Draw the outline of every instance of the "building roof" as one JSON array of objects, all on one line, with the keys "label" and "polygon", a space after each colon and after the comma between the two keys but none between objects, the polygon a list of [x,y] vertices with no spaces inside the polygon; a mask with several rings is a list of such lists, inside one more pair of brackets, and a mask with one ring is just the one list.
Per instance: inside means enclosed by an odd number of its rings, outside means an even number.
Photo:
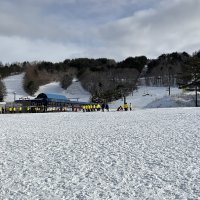
[{"label": "building roof", "polygon": [[57,94],[42,93],[41,93],[35,98],[37,99],[44,98],[48,100],[49,101],[55,101],[64,102],[69,101],[66,96]]}]

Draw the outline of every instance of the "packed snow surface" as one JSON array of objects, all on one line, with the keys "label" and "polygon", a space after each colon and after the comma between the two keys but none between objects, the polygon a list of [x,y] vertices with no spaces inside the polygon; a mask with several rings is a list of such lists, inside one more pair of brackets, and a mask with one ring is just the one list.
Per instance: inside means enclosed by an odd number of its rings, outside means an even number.
[{"label": "packed snow surface", "polygon": [[0,115],[0,124],[1,128],[0,135],[0,199],[13,199],[17,200],[34,199],[108,199],[128,199],[132,200],[151,199],[163,200],[168,199],[178,199],[182,200],[191,199],[200,199],[200,108],[173,108],[169,109],[151,109],[122,112],[66,113],[13,114]]},{"label": "packed snow surface", "polygon": [[[127,104],[132,103],[132,106],[136,109],[146,108],[169,107],[182,107],[193,106],[195,105],[194,100],[194,92],[185,94],[182,94],[182,90],[172,87],[171,90],[171,95],[169,98],[168,91],[168,87],[155,87],[139,86],[137,90],[133,91],[134,92],[126,97]],[[35,93],[35,97],[41,93],[49,93],[60,94],[64,95],[69,99],[73,101],[77,100],[81,101],[86,102],[90,101],[91,94],[82,87],[81,83],[77,79],[73,79],[72,84],[65,90],[61,87],[59,82],[53,82],[39,87],[39,90]],[[22,86],[23,81],[24,73],[23,74],[11,76],[8,77],[3,80],[5,84],[7,91],[8,95],[6,96],[5,101],[14,101],[14,91],[16,94],[16,99],[23,97],[27,97],[28,95],[24,90]],[[124,103],[124,99],[119,99],[119,100],[109,103],[110,109],[113,110],[117,110],[118,107]],[[29,98],[35,98],[30,96],[29,96]]]},{"label": "packed snow surface", "polygon": [[[169,96],[169,92],[167,87],[163,87],[139,86],[138,89],[133,91],[133,93],[126,97],[126,100],[128,104],[131,103],[134,108],[140,108],[138,109],[144,108],[149,106],[147,105],[158,100],[159,99],[163,98],[164,99],[168,97]],[[124,98],[120,99],[111,103],[110,104],[110,108],[116,109],[117,108],[121,105],[121,107],[124,103]],[[182,90],[174,87],[172,87],[171,90],[171,95],[178,95],[182,93]],[[166,104],[162,103],[163,107],[168,107],[167,101]],[[176,105],[174,101],[171,101],[171,104]],[[157,104],[154,103],[154,106],[157,107],[157,105],[159,106],[159,104]],[[172,107],[171,105],[170,107]],[[173,107],[175,107],[174,105]]]},{"label": "packed snow surface", "polygon": [[[39,87],[39,89],[35,94],[34,96],[36,97],[38,94],[43,93],[49,93],[60,94],[65,95],[65,96],[73,101],[78,99],[79,101],[83,101],[88,102],[90,99],[91,94],[85,90],[84,89],[81,84],[77,79],[75,79],[71,82],[73,83],[65,90],[62,88],[61,87],[59,82],[53,82]],[[14,92],[15,94],[15,99],[18,100],[20,98],[28,97],[31,98],[35,98],[33,97],[30,96],[24,91],[23,86],[23,81],[24,73],[22,73],[22,74],[10,76],[4,79],[3,80],[4,83],[7,91],[7,95],[4,100],[7,102],[12,101],[14,101]]]},{"label": "packed snow surface", "polygon": [[22,74],[10,76],[4,79],[3,80],[4,83],[7,91],[7,96],[3,99],[7,102],[12,101],[14,101],[14,92],[15,94],[15,98],[16,100],[22,97],[28,97],[29,95],[24,91],[23,86],[23,81],[24,73],[22,73]]},{"label": "packed snow surface", "polygon": [[36,96],[41,93],[47,93],[60,94],[64,95],[69,99],[73,101],[78,99],[80,101],[88,102],[90,99],[91,94],[85,90],[84,89],[79,81],[75,80],[77,81],[73,81],[71,85],[65,90],[62,88],[61,87],[59,82],[54,82],[47,84],[43,86],[40,86],[39,90],[35,93]]}]

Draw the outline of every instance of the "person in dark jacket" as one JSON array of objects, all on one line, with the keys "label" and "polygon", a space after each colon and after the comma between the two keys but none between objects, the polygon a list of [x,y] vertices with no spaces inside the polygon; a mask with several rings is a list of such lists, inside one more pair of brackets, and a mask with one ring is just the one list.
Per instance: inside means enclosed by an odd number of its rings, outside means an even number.
[{"label": "person in dark jacket", "polygon": [[109,110],[109,105],[107,104],[106,103],[105,108],[108,112]]},{"label": "person in dark jacket", "polygon": [[105,106],[104,102],[101,107],[103,112],[104,112]]},{"label": "person in dark jacket", "polygon": [[120,105],[117,109],[117,111],[123,111],[123,107],[121,106]]}]

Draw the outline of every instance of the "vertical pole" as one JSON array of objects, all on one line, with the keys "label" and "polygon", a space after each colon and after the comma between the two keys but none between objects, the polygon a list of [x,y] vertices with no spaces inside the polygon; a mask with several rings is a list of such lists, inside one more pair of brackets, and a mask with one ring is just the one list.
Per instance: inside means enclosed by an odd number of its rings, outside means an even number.
[{"label": "vertical pole", "polygon": [[170,86],[170,67],[168,67],[168,78],[169,84],[168,82],[169,87],[168,85],[169,97],[171,92],[170,89],[171,89]]},{"label": "vertical pole", "polygon": [[126,102],[126,96],[124,96],[124,105]]},{"label": "vertical pole", "polygon": [[197,97],[198,93],[197,92],[197,85],[195,85],[195,106],[198,107],[198,106],[197,99],[198,101]]},{"label": "vertical pole", "polygon": [[16,99],[16,92],[13,92],[14,96],[14,103]]}]

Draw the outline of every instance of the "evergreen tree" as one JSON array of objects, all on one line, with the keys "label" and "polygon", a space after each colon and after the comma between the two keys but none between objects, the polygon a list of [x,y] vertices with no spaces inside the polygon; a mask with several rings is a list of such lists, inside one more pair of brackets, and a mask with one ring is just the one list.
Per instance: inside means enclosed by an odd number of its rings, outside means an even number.
[{"label": "evergreen tree", "polygon": [[3,101],[4,97],[6,94],[6,90],[5,86],[1,80],[0,81],[0,102]]},{"label": "evergreen tree", "polygon": [[197,52],[184,63],[183,68],[183,72],[180,78],[181,80],[181,85],[183,88],[186,87],[193,87],[195,90],[195,105],[197,108],[198,104],[197,102],[198,94],[197,92],[200,87],[200,52]]}]

